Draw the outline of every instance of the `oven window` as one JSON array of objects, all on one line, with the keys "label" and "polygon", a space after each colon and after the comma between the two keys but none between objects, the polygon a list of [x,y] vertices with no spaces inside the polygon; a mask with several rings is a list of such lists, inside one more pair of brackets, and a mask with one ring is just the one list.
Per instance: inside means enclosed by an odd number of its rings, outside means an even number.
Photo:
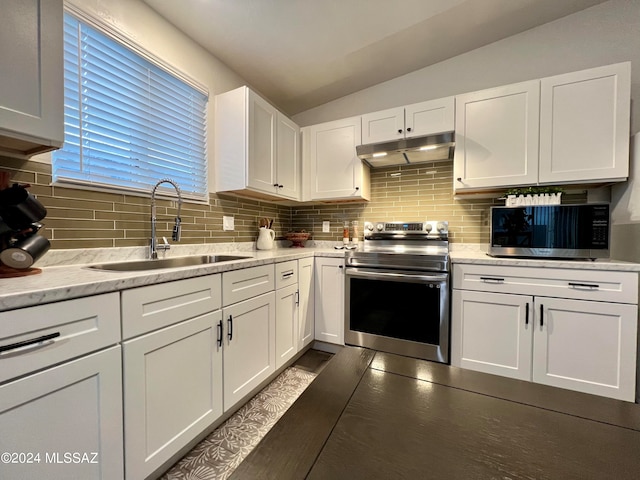
[{"label": "oven window", "polygon": [[440,296],[441,290],[434,285],[420,283],[350,278],[350,329],[354,331],[436,345],[439,345],[440,325]]}]

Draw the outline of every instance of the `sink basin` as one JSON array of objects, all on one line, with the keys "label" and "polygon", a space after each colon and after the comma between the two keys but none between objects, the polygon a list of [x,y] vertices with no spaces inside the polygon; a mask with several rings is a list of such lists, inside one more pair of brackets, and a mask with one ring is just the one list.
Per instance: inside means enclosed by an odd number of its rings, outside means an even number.
[{"label": "sink basin", "polygon": [[197,256],[192,256],[158,259],[153,260],[151,259],[135,261],[107,263],[91,265],[88,268],[99,270],[127,272],[134,271],[140,271],[170,268],[175,268],[200,265],[205,265],[222,262],[252,258],[253,257],[229,255],[199,255]]}]

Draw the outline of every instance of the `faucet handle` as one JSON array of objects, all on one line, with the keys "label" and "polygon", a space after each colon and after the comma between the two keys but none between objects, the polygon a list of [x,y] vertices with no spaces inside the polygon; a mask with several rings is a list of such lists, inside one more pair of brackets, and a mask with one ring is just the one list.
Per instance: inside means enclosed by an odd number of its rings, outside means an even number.
[{"label": "faucet handle", "polygon": [[180,217],[176,217],[175,222],[173,229],[172,238],[175,241],[180,241],[181,233],[181,221]]}]

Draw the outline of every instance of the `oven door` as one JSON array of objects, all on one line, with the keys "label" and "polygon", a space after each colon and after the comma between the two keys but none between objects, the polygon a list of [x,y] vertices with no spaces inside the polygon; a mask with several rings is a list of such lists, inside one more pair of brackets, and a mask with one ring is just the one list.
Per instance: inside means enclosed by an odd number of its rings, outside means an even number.
[{"label": "oven door", "polygon": [[445,273],[367,268],[346,268],[345,297],[345,343],[403,355],[446,363],[449,361],[449,274]]}]

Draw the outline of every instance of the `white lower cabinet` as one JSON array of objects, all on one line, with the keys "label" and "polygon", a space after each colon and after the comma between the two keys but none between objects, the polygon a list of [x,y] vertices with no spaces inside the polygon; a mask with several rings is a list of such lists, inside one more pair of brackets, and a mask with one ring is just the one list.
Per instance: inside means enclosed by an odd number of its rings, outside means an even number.
[{"label": "white lower cabinet", "polygon": [[[633,402],[635,396],[638,308],[637,301],[638,283],[637,274],[629,272],[605,272],[517,267],[500,267],[476,265],[454,265],[452,305],[452,365],[460,367]],[[621,303],[602,301],[607,298],[618,298]],[[585,295],[600,301],[584,300]],[[544,296],[552,292],[557,296]]]},{"label": "white lower cabinet", "polygon": [[233,407],[262,382],[268,378],[276,370],[275,340],[275,293],[272,291],[223,308],[223,322],[225,326],[224,349],[223,347],[224,408],[225,412]]},{"label": "white lower cabinet", "polygon": [[119,310],[119,298],[117,292],[31,307],[0,312],[0,452],[6,456],[0,464],[0,477],[4,480],[80,478],[90,480],[120,480],[123,476],[122,380]]},{"label": "white lower cabinet", "polygon": [[275,307],[276,309],[276,333],[275,337],[276,353],[276,369],[281,367],[294,357],[298,350],[299,337],[298,333],[299,323],[299,299],[298,285],[296,284],[275,291],[276,301]]},{"label": "white lower cabinet", "polygon": [[310,257],[298,260],[298,281],[299,301],[298,310],[299,326],[298,331],[299,335],[298,346],[298,350],[302,350],[306,346],[310,344],[314,339],[315,331],[315,321],[314,317],[315,297],[314,284],[315,280],[314,265],[314,257]]},{"label": "white lower cabinet", "polygon": [[222,358],[221,335],[222,313],[217,310],[125,342],[123,346],[124,370],[124,404],[125,418],[126,474],[128,479],[143,479],[161,466],[222,415]]},{"label": "white lower cabinet", "polygon": [[318,257],[315,261],[315,339],[321,341],[340,345],[344,345],[344,258],[324,258]]},{"label": "white lower cabinet", "polygon": [[222,414],[222,320],[221,275],[217,274],[131,289],[122,292],[123,361],[125,465],[126,478],[130,480],[144,479],[159,469]]}]

